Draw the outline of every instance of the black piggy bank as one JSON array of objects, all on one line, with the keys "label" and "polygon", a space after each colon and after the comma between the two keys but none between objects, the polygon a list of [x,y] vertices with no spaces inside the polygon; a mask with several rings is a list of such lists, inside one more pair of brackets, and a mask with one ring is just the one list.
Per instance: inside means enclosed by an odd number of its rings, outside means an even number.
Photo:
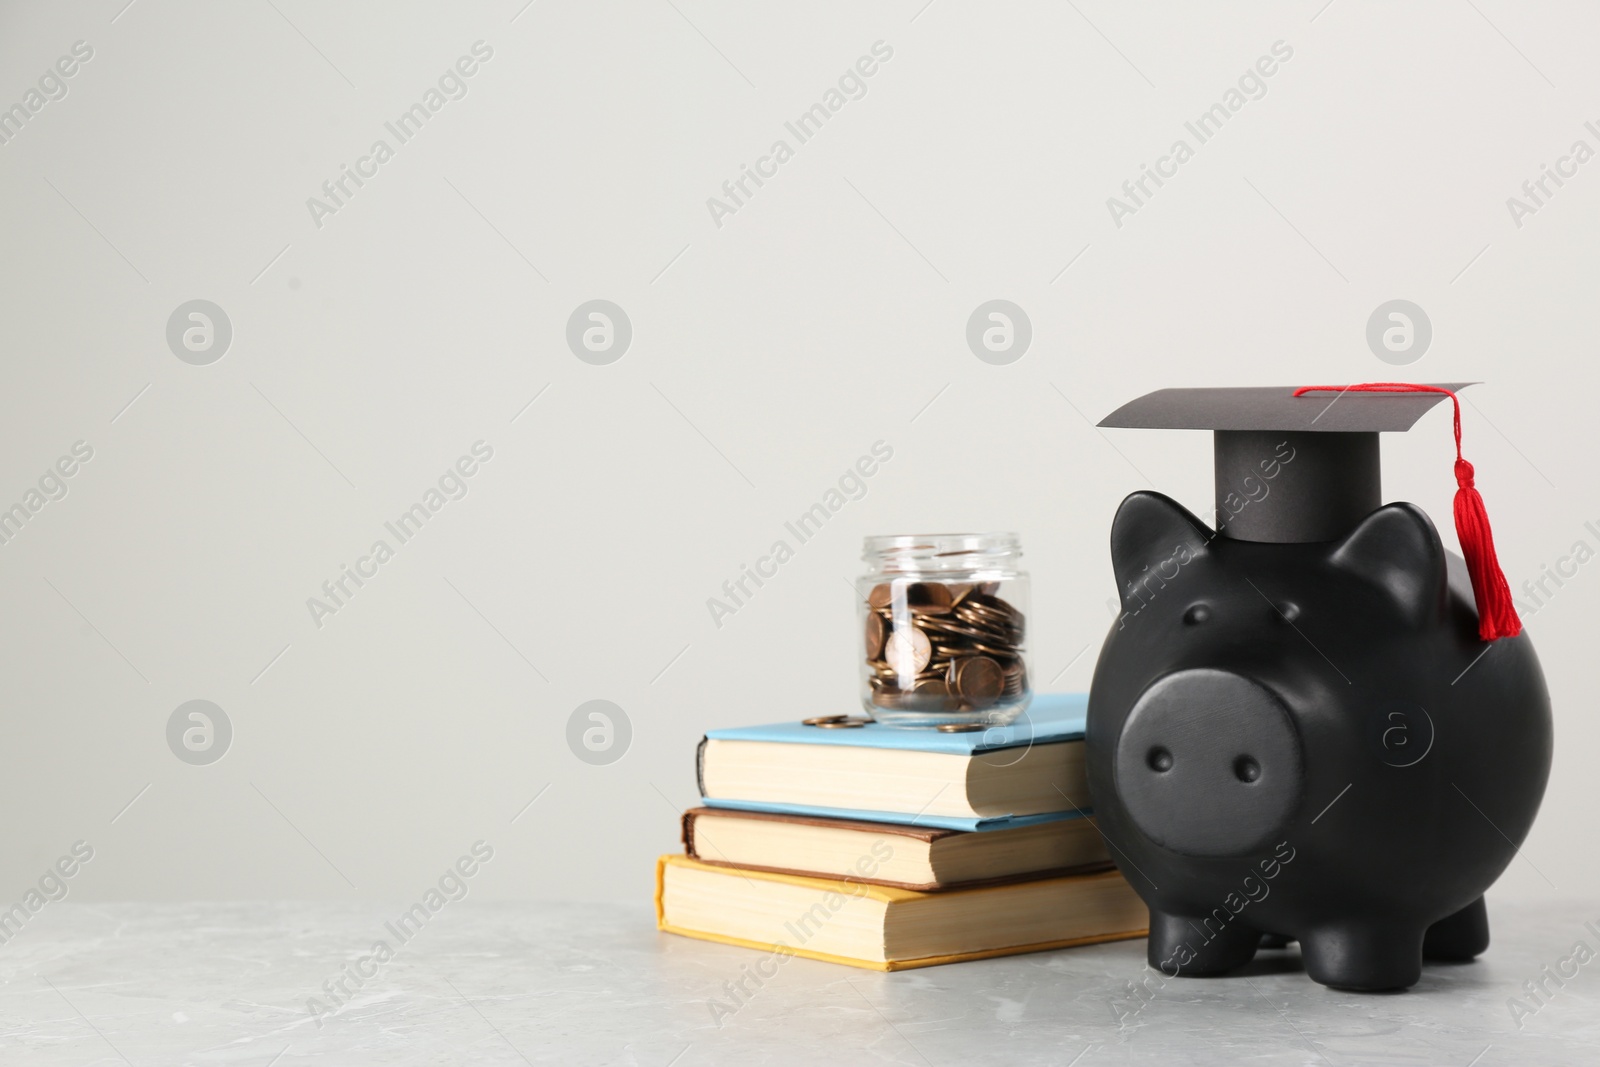
[{"label": "black piggy bank", "polygon": [[1142,491],[1125,499],[1112,525],[1111,548],[1123,606],[1098,660],[1089,700],[1087,746],[1094,809],[1115,861],[1151,909],[1148,961],[1169,976],[1215,975],[1249,962],[1263,941],[1299,940],[1306,972],[1318,983],[1351,990],[1398,990],[1419,981],[1423,959],[1471,960],[1489,944],[1483,893],[1515,857],[1542,800],[1552,754],[1551,711],[1541,669],[1527,635],[1482,642],[1464,565],[1445,549],[1427,514],[1405,502],[1378,507],[1337,540],[1273,544],[1217,535],[1172,499]]}]

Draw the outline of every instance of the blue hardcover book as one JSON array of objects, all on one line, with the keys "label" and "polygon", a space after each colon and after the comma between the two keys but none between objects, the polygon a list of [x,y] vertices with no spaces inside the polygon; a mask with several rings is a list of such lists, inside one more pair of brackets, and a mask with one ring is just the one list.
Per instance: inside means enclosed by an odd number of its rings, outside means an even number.
[{"label": "blue hardcover book", "polygon": [[697,762],[700,790],[707,806],[773,813],[897,823],[967,831],[995,830],[1082,816],[1090,810],[1084,774],[1082,748],[1087,699],[1084,694],[1040,694],[1018,721],[1008,726],[961,733],[891,727],[875,723],[852,729],[824,729],[795,722],[712,730],[701,743]]}]

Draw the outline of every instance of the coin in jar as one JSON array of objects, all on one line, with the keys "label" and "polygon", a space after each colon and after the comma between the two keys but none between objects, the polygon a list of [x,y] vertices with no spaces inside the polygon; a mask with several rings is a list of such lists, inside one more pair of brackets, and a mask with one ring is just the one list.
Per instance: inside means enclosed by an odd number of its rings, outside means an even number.
[{"label": "coin in jar", "polygon": [[1016,646],[994,646],[985,644],[981,642],[972,642],[968,654],[976,653],[1002,659],[1009,662],[1020,656],[1022,649]]},{"label": "coin in jar", "polygon": [[882,618],[875,612],[868,612],[865,627],[865,643],[866,657],[868,661],[877,660],[882,653],[885,637],[885,628]]},{"label": "coin in jar", "polygon": [[1023,621],[1023,615],[1014,605],[1002,598],[981,590],[969,595],[965,602],[967,606],[982,611],[988,611],[1007,618],[1019,624]]},{"label": "coin in jar", "polygon": [[869,606],[875,609],[880,609],[888,607],[892,598],[892,590],[889,583],[879,583],[870,590],[867,599]]},{"label": "coin in jar", "polygon": [[932,646],[927,635],[917,628],[905,629],[897,629],[891,633],[884,647],[884,658],[901,676],[922,673],[932,658]]},{"label": "coin in jar", "polygon": [[954,602],[950,586],[941,583],[917,582],[908,586],[906,592],[906,603],[914,613],[941,615],[950,613]]},{"label": "coin in jar", "polygon": [[1022,625],[1022,612],[997,597],[985,597],[980,593],[975,593],[959,604],[963,611],[1003,622],[1007,625]]},{"label": "coin in jar", "polygon": [[1004,671],[998,662],[986,656],[970,656],[953,662],[951,673],[952,689],[962,697],[978,700],[993,698],[1002,694],[1005,683]]},{"label": "coin in jar", "polygon": [[1005,669],[1005,682],[1004,695],[1015,695],[1022,692],[1027,683],[1026,672],[1020,660],[1016,660]]},{"label": "coin in jar", "polygon": [[992,639],[994,635],[984,630],[967,625],[941,618],[925,618],[919,620],[919,624],[929,630],[942,635],[946,634],[966,638],[973,640]]},{"label": "coin in jar", "polygon": [[908,706],[926,712],[947,712],[955,710],[958,702],[951,692],[946,682],[940,679],[924,679],[916,682],[909,696]]},{"label": "coin in jar", "polygon": [[1021,628],[1021,623],[1017,618],[993,609],[986,608],[976,603],[965,602],[954,609],[954,613],[960,619],[970,624],[994,629],[1009,630]]}]

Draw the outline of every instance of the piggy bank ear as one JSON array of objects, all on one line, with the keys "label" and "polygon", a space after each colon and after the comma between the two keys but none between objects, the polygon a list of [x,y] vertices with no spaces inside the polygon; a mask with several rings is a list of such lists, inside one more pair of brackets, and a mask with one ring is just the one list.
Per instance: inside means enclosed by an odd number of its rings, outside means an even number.
[{"label": "piggy bank ear", "polygon": [[1397,502],[1375,510],[1333,548],[1330,561],[1337,568],[1381,588],[1413,624],[1422,624],[1442,613],[1447,580],[1445,552],[1438,533],[1427,514],[1411,503]]},{"label": "piggy bank ear", "polygon": [[1112,525],[1110,544],[1113,567],[1120,593],[1126,598],[1131,583],[1144,579],[1148,573],[1171,562],[1180,565],[1203,553],[1214,533],[1181,505],[1159,493],[1141,491],[1129,495],[1120,506]]}]

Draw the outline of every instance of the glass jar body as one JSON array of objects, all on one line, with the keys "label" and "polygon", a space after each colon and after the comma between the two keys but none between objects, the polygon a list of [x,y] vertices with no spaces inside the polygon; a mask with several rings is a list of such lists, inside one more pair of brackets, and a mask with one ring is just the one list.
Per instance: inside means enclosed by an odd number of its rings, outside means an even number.
[{"label": "glass jar body", "polygon": [[1006,725],[1021,715],[1032,699],[1025,640],[1031,590],[1027,573],[1020,568],[1021,545],[1015,533],[900,535],[866,538],[863,557],[867,569],[857,584],[863,655],[859,658],[863,707],[878,721],[895,726],[936,726],[950,724]]}]

